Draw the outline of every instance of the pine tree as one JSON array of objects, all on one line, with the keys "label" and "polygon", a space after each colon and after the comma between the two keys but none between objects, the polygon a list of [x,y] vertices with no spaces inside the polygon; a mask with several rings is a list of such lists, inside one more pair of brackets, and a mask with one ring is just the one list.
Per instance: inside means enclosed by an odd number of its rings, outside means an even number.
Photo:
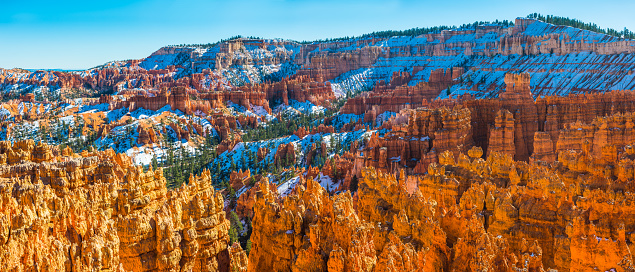
[{"label": "pine tree", "polygon": [[233,228],[233,226],[230,226],[230,228],[228,232],[230,239],[230,244],[232,244],[238,240],[238,234],[236,230],[236,229]]},{"label": "pine tree", "polygon": [[249,255],[250,251],[252,247],[252,243],[250,239],[247,242],[245,249],[247,255]]},{"label": "pine tree", "polygon": [[229,216],[229,220],[232,228],[233,228],[239,233],[243,232],[243,225],[235,211],[230,211]]}]

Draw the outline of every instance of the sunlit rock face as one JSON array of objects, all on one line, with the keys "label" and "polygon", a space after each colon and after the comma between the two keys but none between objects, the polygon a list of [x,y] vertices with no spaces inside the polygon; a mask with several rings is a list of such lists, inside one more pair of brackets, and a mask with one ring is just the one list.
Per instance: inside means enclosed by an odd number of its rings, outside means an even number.
[{"label": "sunlit rock face", "polygon": [[2,162],[0,169],[0,200],[1,250],[0,261],[7,270],[86,271],[98,270],[115,271],[165,271],[174,270],[215,271],[227,271],[234,257],[238,260],[242,251],[234,248],[228,250],[228,225],[223,208],[223,196],[211,187],[209,172],[190,178],[189,184],[172,191],[167,191],[161,169],[143,171],[141,167],[135,167],[126,155],[112,152],[84,152],[80,154],[28,141],[14,143],[0,142],[0,155]]},{"label": "sunlit rock face", "polygon": [[[368,239],[359,237],[354,242],[339,239],[342,232],[334,231],[334,223],[347,222],[347,233],[362,234],[370,231],[375,255],[365,252],[363,257],[356,257],[371,271],[418,269],[437,271],[514,271],[521,268],[530,271],[588,271],[596,269],[603,271],[631,271],[630,234],[634,229],[631,200],[635,150],[632,145],[633,119],[628,110],[633,101],[630,93],[615,92],[604,94],[570,96],[568,100],[548,97],[516,109],[518,119],[510,112],[507,97],[477,104],[496,106],[496,116],[489,125],[489,145],[487,153],[471,141],[450,141],[444,151],[435,143],[441,137],[425,139],[441,150],[423,171],[420,161],[414,165],[388,160],[395,157],[424,159],[426,152],[413,153],[412,143],[406,153],[390,146],[391,141],[404,142],[415,136],[434,135],[443,128],[444,133],[474,137],[471,131],[479,131],[480,122],[470,122],[474,100],[458,101],[466,106],[451,110],[431,104],[432,109],[403,110],[383,125],[393,127],[385,136],[372,135],[364,147],[340,157],[352,161],[351,173],[359,177],[358,190],[349,197],[348,193],[330,194],[315,182],[312,174],[288,196],[279,198],[264,183],[249,195],[255,195],[253,250],[250,256],[250,271],[265,267],[275,270],[299,269],[308,266],[335,271],[358,271],[359,267],[349,268],[348,256],[358,256],[359,250],[351,251],[350,245],[368,246]],[[556,120],[574,120],[569,114],[587,102],[599,112],[608,108],[613,114],[602,117],[588,118],[578,113],[574,121],[563,125]],[[541,126],[525,129],[526,120],[548,119]],[[338,206],[337,201],[352,202],[352,208],[329,209]],[[526,138],[518,135],[532,135],[532,148],[528,150]],[[275,252],[286,252],[283,258]],[[525,151],[526,157],[517,157]],[[614,98],[619,96],[621,105]]]},{"label": "sunlit rock face", "polygon": [[[338,39],[325,42],[301,43],[276,39],[234,39],[214,44],[164,47],[141,60],[118,61],[81,72],[0,69],[0,121],[0,159],[0,271],[521,271],[635,271],[631,250],[635,229],[635,92],[635,41],[519,17],[514,26],[484,25],[414,36]],[[152,168],[175,144],[187,154],[166,177],[187,171],[197,173],[179,187],[167,189],[162,169]],[[84,140],[81,153],[73,152],[64,138]],[[238,243],[234,241],[236,217],[246,226]],[[206,161],[183,165],[204,156]]]}]

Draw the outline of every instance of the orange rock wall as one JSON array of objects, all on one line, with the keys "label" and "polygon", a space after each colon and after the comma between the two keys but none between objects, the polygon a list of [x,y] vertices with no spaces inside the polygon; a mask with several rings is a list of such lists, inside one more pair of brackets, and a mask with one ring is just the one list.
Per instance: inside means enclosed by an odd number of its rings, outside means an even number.
[{"label": "orange rock wall", "polygon": [[228,234],[229,222],[225,218],[222,196],[212,188],[209,172],[203,172],[201,176],[191,177],[189,183],[173,191],[167,191],[162,171],[144,171],[139,167],[133,167],[130,159],[124,154],[115,154],[111,151],[90,153],[74,154],[67,149],[62,151],[28,141],[14,143],[0,142],[0,225],[2,230],[0,234],[0,261],[7,270],[87,271],[91,270],[144,271],[194,270],[199,271],[228,271],[234,255],[238,258],[239,252],[233,248],[232,259],[228,250]]}]

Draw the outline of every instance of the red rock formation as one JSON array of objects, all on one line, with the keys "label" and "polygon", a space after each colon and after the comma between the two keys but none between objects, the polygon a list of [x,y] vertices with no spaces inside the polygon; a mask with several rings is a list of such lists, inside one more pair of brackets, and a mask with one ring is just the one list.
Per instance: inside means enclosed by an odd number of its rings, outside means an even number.
[{"label": "red rock formation", "polygon": [[407,124],[394,124],[391,132],[380,138],[375,135],[372,135],[362,156],[357,158],[362,162],[355,162],[358,166],[354,167],[354,174],[359,176],[361,170],[359,166],[372,166],[380,169],[397,172],[398,169],[405,168],[411,169],[416,168],[419,173],[426,168],[429,163],[436,161],[436,154],[448,150],[465,152],[472,144],[470,121],[470,113],[468,109],[456,108],[451,110],[446,108],[430,109],[421,108],[414,110],[406,110],[401,112],[396,120],[403,116],[408,119]]},{"label": "red rock formation", "polygon": [[[369,93],[349,99],[340,111],[343,114],[365,114],[364,122],[371,122],[375,120],[378,115],[386,111],[397,112],[404,109],[414,109],[422,106],[424,100],[431,100],[437,98],[440,93],[451,85],[453,79],[459,76],[463,73],[462,69],[445,70],[441,68],[432,72],[428,82],[422,82],[414,86],[400,85],[394,86],[391,84],[386,86],[382,81]],[[400,74],[393,74],[394,84],[399,83],[404,80],[399,78]],[[404,76],[409,78],[409,75]]]},{"label": "red rock formation", "polygon": [[[147,95],[149,94],[137,94],[127,99],[121,106],[126,107],[131,111],[141,108],[154,111],[158,110],[168,105],[170,106],[172,110],[179,110],[188,115],[193,114],[196,112],[209,113],[211,109],[209,102],[205,101],[193,101],[189,98],[193,91],[181,86],[171,88],[170,94],[164,89],[158,93]],[[104,99],[105,102],[108,99]]]},{"label": "red rock formation", "polygon": [[269,149],[265,148],[259,148],[257,152],[257,154],[258,162],[262,161],[268,154],[269,153]]},{"label": "red rock formation", "polygon": [[283,166],[284,167],[292,165],[294,165],[296,160],[295,147],[293,143],[289,143],[287,144],[282,144],[278,146],[276,153],[274,157],[274,164]]},{"label": "red rock formation", "polygon": [[[350,160],[343,158],[336,154],[332,159],[328,160],[323,167],[321,172],[326,176],[330,177],[333,182],[338,182],[344,179],[346,174],[352,170],[353,166]],[[349,188],[350,184],[343,184],[343,182],[337,190],[341,191]]]},{"label": "red rock formation", "polygon": [[307,134],[308,136],[308,134],[305,128],[303,127],[301,127],[297,129],[294,133],[297,137],[301,139],[305,137]]},{"label": "red rock formation", "polygon": [[489,141],[488,154],[495,152],[503,153],[508,154],[514,156],[516,152],[514,133],[515,121],[512,114],[506,110],[502,110],[497,113],[494,125],[491,129],[489,135]]},{"label": "red rock formation", "polygon": [[[335,128],[333,127],[334,126],[321,124],[316,127],[314,127],[309,131],[307,131],[304,127],[300,127],[294,134],[300,138],[302,138],[307,135],[312,134],[328,134],[335,133]],[[327,119],[326,121],[325,119],[325,123],[331,123],[331,119]]]},{"label": "red rock formation", "polygon": [[[298,71],[298,76],[307,75],[311,78],[321,79],[325,81],[333,79],[346,72],[364,67],[370,67],[380,57],[386,56],[381,47],[372,46],[357,48],[352,51],[337,52],[328,54],[326,51],[313,52],[315,44],[302,48],[295,59],[295,63],[301,65],[302,69]],[[350,45],[350,41],[345,41],[341,43],[321,44],[316,46],[323,48],[328,46],[339,47],[345,47]]]},{"label": "red rock formation", "polygon": [[139,134],[138,141],[139,144],[143,145],[155,143],[157,142],[157,138],[156,133],[153,128],[149,127],[151,128],[146,129],[139,126],[137,130]]},{"label": "red rock formation", "polygon": [[[514,133],[515,159],[527,161],[530,155],[534,153],[534,145],[533,141],[536,131],[543,131],[549,134],[554,150],[557,154],[557,146],[560,131],[569,123],[574,123],[578,121],[590,123],[598,116],[635,111],[635,96],[632,92],[618,91],[597,94],[571,95],[566,97],[550,96],[533,101],[529,88],[529,77],[525,75],[507,75],[506,79],[508,86],[507,92],[502,94],[500,99],[484,99],[480,100],[466,99],[461,99],[460,103],[470,110],[472,118],[473,137],[476,145],[489,149],[490,136],[490,126],[497,127],[496,122],[497,113],[501,110],[506,110],[513,114],[514,122]],[[428,103],[428,107],[444,106],[445,103]],[[573,141],[580,145],[579,141]]]},{"label": "red rock formation", "polygon": [[226,139],[222,141],[218,145],[216,149],[217,153],[220,154],[228,150],[232,150],[235,146],[237,144],[242,141],[238,136],[237,138],[231,139]]},{"label": "red rock formation", "polygon": [[534,152],[530,158],[530,161],[542,161],[550,163],[556,161],[556,155],[553,148],[553,143],[549,134],[545,132],[536,132],[534,135]]},{"label": "red rock formation", "polygon": [[249,169],[245,170],[246,171],[239,170],[239,172],[233,171],[230,175],[229,185],[236,191],[245,186],[248,185],[251,179],[251,174]]}]

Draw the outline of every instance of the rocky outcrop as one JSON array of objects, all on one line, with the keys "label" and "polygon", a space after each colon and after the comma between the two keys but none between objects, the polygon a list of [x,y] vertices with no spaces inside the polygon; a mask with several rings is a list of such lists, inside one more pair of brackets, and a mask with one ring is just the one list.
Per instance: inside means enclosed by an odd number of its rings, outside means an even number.
[{"label": "rocky outcrop", "polygon": [[[329,197],[324,189],[310,178],[289,197],[280,199],[270,192],[268,183],[262,183],[256,197],[255,213],[253,223],[254,231],[252,235],[253,246],[249,258],[249,271],[270,270],[276,271],[292,269],[305,270],[310,268],[333,271],[381,271],[418,270],[433,271],[472,270],[513,271],[518,268],[530,271],[543,271],[543,251],[538,243],[524,240],[518,247],[503,236],[488,232],[488,226],[482,213],[471,213],[458,207],[473,207],[465,205],[458,206],[456,200],[439,206],[436,197],[423,197],[424,191],[415,191],[411,195],[406,189],[407,180],[366,167],[360,180],[355,209],[353,205],[355,200],[347,193]],[[437,177],[450,181],[440,166],[433,166],[427,179]]]},{"label": "rocky outcrop", "polygon": [[[300,270],[315,269],[334,271],[374,271],[378,269],[392,270],[407,267],[438,267],[442,264],[430,260],[426,262],[418,262],[416,258],[411,258],[408,263],[394,262],[395,258],[400,259],[401,254],[411,254],[411,256],[427,256],[431,260],[437,251],[433,249],[427,250],[408,240],[402,241],[407,235],[420,234],[415,226],[422,226],[431,222],[412,221],[417,224],[411,227],[405,213],[399,219],[400,225],[395,224],[397,230],[389,233],[387,228],[369,223],[358,217],[353,207],[353,200],[350,194],[346,193],[330,197],[322,187],[311,179],[306,181],[306,187],[300,185],[295,196],[287,198],[284,202],[277,202],[273,195],[265,193],[258,196],[253,223],[254,229],[252,236],[253,246],[249,258],[249,271],[266,270],[281,270],[296,269]],[[431,253],[426,255],[418,250]],[[269,186],[265,182],[262,186]]]},{"label": "rocky outcrop", "polygon": [[411,77],[407,72],[405,74],[394,73],[392,83],[387,85],[382,81],[370,92],[354,98],[347,100],[340,112],[344,114],[364,114],[364,122],[372,122],[381,114],[387,111],[398,112],[404,109],[415,109],[422,106],[424,100],[431,100],[436,98],[440,93],[448,88],[452,83],[453,78],[459,77],[463,72],[462,68],[447,69],[447,71],[441,68],[432,71],[428,82],[421,82],[414,86],[402,85],[392,85],[395,84],[404,83],[405,79]]},{"label": "rocky outcrop", "polygon": [[490,130],[489,136],[488,153],[498,152],[508,154],[514,156],[516,152],[515,143],[514,133],[515,121],[512,114],[506,110],[502,110],[497,113],[494,125]]},{"label": "rocky outcrop", "polygon": [[295,64],[301,65],[302,69],[298,71],[298,75],[308,75],[310,78],[321,79],[325,81],[333,79],[342,74],[353,70],[365,67],[369,67],[376,62],[378,58],[385,56],[385,52],[381,47],[375,46],[369,46],[356,48],[351,51],[336,52],[330,53],[327,51],[318,51],[314,49],[317,47],[324,49],[329,47],[334,48],[351,46],[351,41],[345,41],[340,43],[324,44],[313,44],[301,48],[295,59]]},{"label": "rocky outcrop", "polygon": [[155,143],[157,142],[158,138],[157,139],[157,134],[155,131],[152,127],[148,128],[147,129],[140,126],[139,125],[138,130],[139,135],[138,140],[137,140],[139,144],[144,145]]},{"label": "rocky outcrop", "polygon": [[[297,129],[294,133],[294,135],[298,136],[299,139],[303,138],[307,135],[312,134],[327,134],[334,133],[335,131],[334,127],[329,125],[325,126],[324,124],[321,124],[317,126],[312,128],[311,130],[307,130],[305,127],[301,127]],[[330,120],[326,121],[330,123]]]},{"label": "rocky outcrop", "polygon": [[249,169],[248,169],[244,171],[243,170],[239,170],[238,172],[234,171],[230,173],[230,177],[229,184],[234,190],[238,190],[243,187],[247,185],[251,182],[251,177],[252,179],[251,173]]},{"label": "rocky outcrop", "polygon": [[[437,160],[436,154],[448,150],[459,152],[466,152],[472,145],[470,114],[469,110],[458,107],[453,109],[443,108],[431,109],[421,108],[414,110],[404,110],[393,119],[392,131],[380,138],[375,134],[371,136],[365,149],[360,151],[360,155],[355,161],[354,174],[358,176],[361,172],[361,166],[371,166],[392,172],[405,168],[410,174],[415,168],[420,173],[426,172],[428,164]],[[421,162],[424,165],[418,166]]]},{"label": "rocky outcrop", "polygon": [[244,266],[244,257],[238,257],[240,251],[232,246],[230,259],[228,230],[230,224],[225,218],[222,196],[211,187],[211,179],[208,171],[190,179],[189,184],[168,192],[161,169],[144,171],[139,167],[135,167],[127,156],[109,151],[77,154],[67,151],[61,156],[53,157],[49,146],[40,144],[36,146],[32,140],[11,145],[7,142],[0,142],[0,157],[7,158],[0,167],[0,224],[2,231],[0,235],[1,263],[9,270],[24,270],[37,269],[61,271],[111,270],[160,271],[177,270],[216,271],[229,271],[231,261]]},{"label": "rocky outcrop", "polygon": [[302,102],[308,101],[316,105],[326,105],[325,102],[330,100],[334,100],[335,98],[330,82],[324,82],[322,78],[310,77],[307,75],[299,75],[289,78],[284,78],[278,82],[270,83],[265,83],[249,86],[241,87],[237,89],[244,92],[251,92],[264,93],[267,102],[271,102],[272,103],[278,101],[286,105],[289,105],[289,100],[294,100]]},{"label": "rocky outcrop", "polygon": [[[447,205],[453,201],[444,197],[455,195],[461,215],[466,216],[477,213],[484,215],[484,227],[487,233],[504,238],[512,252],[522,252],[531,246],[530,240],[535,240],[536,251],[539,247],[541,261],[545,266],[565,270],[579,271],[593,268],[595,263],[607,270],[620,267],[627,270],[632,260],[625,246],[619,246],[619,234],[625,226],[627,234],[629,222],[622,226],[608,210],[621,209],[617,203],[602,207],[600,204],[607,195],[615,194],[612,190],[598,189],[587,191],[578,188],[607,188],[598,185],[612,182],[601,177],[588,179],[589,173],[567,166],[546,166],[540,163],[528,164],[521,162],[514,162],[508,154],[492,153],[486,162],[478,158],[471,160],[461,154],[456,161],[451,154],[443,154],[443,159],[445,176],[456,179],[458,187],[439,187],[447,182],[447,178],[429,180],[428,174],[419,181],[421,191],[428,191],[436,200]],[[606,237],[615,246],[601,254],[607,258],[598,261],[598,238],[592,243],[585,241],[592,238],[591,233],[599,237]],[[448,188],[449,193],[435,194],[431,191],[443,191],[436,188]],[[628,222],[628,212],[624,211],[619,217]],[[440,171],[428,171],[436,173]]]},{"label": "rocky outcrop", "polygon": [[277,151],[274,157],[274,164],[279,165],[285,167],[292,165],[294,165],[296,160],[296,156],[295,147],[293,143],[290,143],[286,144],[281,144],[277,149]]},{"label": "rocky outcrop", "polygon": [[[1,97],[20,98],[1,105],[0,133],[13,142],[0,142],[0,262],[7,270],[276,271],[544,271],[633,270],[630,248],[635,237],[634,201],[635,157],[634,132],[635,93],[626,89],[635,89],[632,72],[635,67],[635,42],[575,29],[551,25],[528,19],[518,19],[514,27],[487,25],[440,31],[414,37],[367,37],[306,44],[278,40],[236,39],[209,46],[165,47],[146,59],[112,63],[82,72],[0,70]],[[194,144],[217,143],[214,156],[239,146],[243,130],[259,127],[272,116],[283,118],[292,99],[330,108],[338,95],[367,88],[371,90],[348,99],[338,114],[357,114],[357,121],[341,124],[336,116],[305,123],[293,133],[297,136],[366,130],[345,153],[335,154],[324,142],[297,142],[258,148],[256,168],[229,173],[229,187],[218,192],[210,185],[225,176],[204,171],[179,188],[168,191],[161,170],[137,168],[125,154],[89,149],[77,155],[69,148],[56,148],[32,141],[14,141],[16,135],[28,135],[36,123],[45,129],[57,117],[74,115],[81,108],[85,127],[68,129],[68,134],[103,137],[123,126],[136,129],[138,145],[160,145],[164,134]],[[252,249],[248,257],[238,244],[230,245],[228,211],[254,223],[239,236],[251,234]],[[186,115],[157,114],[149,118],[117,117],[117,109],[157,111],[167,106]],[[65,98],[75,97],[87,88],[105,94],[79,102],[69,99],[48,103],[42,98],[46,92],[59,93]],[[270,174],[263,166],[270,155],[277,169]],[[43,111],[53,118],[37,120]],[[48,140],[47,135],[33,135],[35,139]],[[45,86],[32,94],[33,86]]]},{"label": "rocky outcrop", "polygon": [[556,154],[553,148],[553,142],[551,139],[551,135],[545,132],[536,132],[534,135],[534,152],[530,158],[530,161],[534,162],[535,161],[542,161],[550,163],[556,161]]},{"label": "rocky outcrop", "polygon": [[196,112],[208,114],[212,108],[208,101],[192,101],[190,96],[194,96],[195,92],[193,90],[180,86],[170,88],[170,92],[168,94],[168,89],[164,89],[158,93],[149,95],[147,94],[137,94],[129,98],[122,104],[119,106],[127,107],[131,111],[141,108],[152,111],[156,111],[165,107],[168,106],[173,110],[179,110],[188,115],[194,114]]}]

